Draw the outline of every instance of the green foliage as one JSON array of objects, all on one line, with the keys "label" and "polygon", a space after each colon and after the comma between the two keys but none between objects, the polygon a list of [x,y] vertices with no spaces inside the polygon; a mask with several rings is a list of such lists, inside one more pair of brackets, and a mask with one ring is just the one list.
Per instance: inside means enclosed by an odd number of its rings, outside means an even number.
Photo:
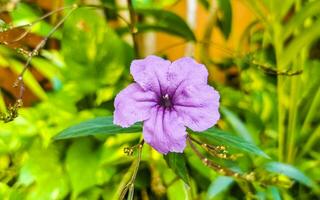
[{"label": "green foliage", "polygon": [[164,157],[168,165],[186,184],[189,184],[189,179],[187,170],[186,166],[185,159],[183,156],[183,154],[177,153],[170,153],[164,156]]},{"label": "green foliage", "polygon": [[[216,61],[214,56],[206,65],[210,70],[215,63],[227,75],[224,83],[213,83],[221,95],[221,119],[218,125],[201,133],[189,132],[190,136],[201,144],[195,147],[205,158],[199,157],[189,145],[183,154],[172,153],[162,156],[145,143],[143,147],[140,162],[138,162],[137,144],[141,141],[142,122],[124,129],[113,124],[112,114],[114,110],[113,103],[115,95],[133,80],[128,71],[135,54],[130,38],[122,33],[163,32],[198,45],[196,36],[182,17],[166,9],[180,2],[175,0],[133,0],[133,4],[137,22],[132,30],[119,16],[128,10],[125,6],[118,5],[118,1],[100,0],[98,5],[88,7],[83,4],[73,12],[55,32],[39,55],[32,58],[30,68],[24,75],[25,88],[38,98],[29,105],[18,110],[18,117],[9,123],[0,123],[0,199],[93,199],[117,199],[135,171],[135,167],[139,166],[133,192],[131,185],[130,194],[133,199],[143,199],[146,195],[151,199],[242,199],[317,199],[320,194],[319,146],[320,132],[320,89],[319,47],[320,29],[319,1],[285,0],[280,3],[276,0],[244,0],[245,4],[258,17],[245,29],[238,47],[239,52],[245,52],[248,46],[251,51],[244,57],[232,52],[228,61]],[[31,33],[40,36],[46,36],[71,7],[38,21],[45,12],[33,3],[20,2],[9,14],[13,24],[0,20],[1,34],[11,35],[12,27],[37,22],[30,29]],[[218,0],[217,21],[208,25],[220,29],[226,41],[231,35],[239,34],[231,25],[242,19],[235,19],[232,7],[234,1]],[[23,69],[28,51],[0,46],[0,70],[13,72],[17,76]],[[234,176],[229,177],[206,166],[208,158],[220,167],[250,176],[251,171],[260,180],[274,184],[262,184],[257,181],[243,181]],[[12,94],[5,88],[0,88],[0,113],[2,117],[11,110],[9,104],[15,101]],[[207,149],[209,144],[210,148],[223,146],[236,160],[217,156]],[[198,0],[208,12],[214,5],[210,1]],[[234,63],[245,63],[246,67],[237,66],[239,71],[230,75],[228,70],[234,68]],[[75,0],[66,0],[65,5],[72,5]],[[288,73],[301,70],[301,74],[293,75]],[[29,51],[22,40],[17,42]],[[6,37],[0,34],[2,43]],[[295,183],[289,188],[291,182],[288,177]],[[216,47],[210,44],[211,50]],[[39,77],[46,79],[38,81]]]},{"label": "green foliage", "polygon": [[71,127],[63,131],[55,137],[56,140],[61,139],[66,139],[76,137],[80,137],[92,135],[105,134],[109,135],[121,133],[132,133],[141,132],[142,128],[140,123],[132,126],[128,128],[122,128],[118,126],[113,124],[113,118],[111,117],[100,117],[92,120],[87,121]]},{"label": "green foliage", "polygon": [[269,158],[269,156],[263,152],[263,151],[253,144],[246,141],[240,138],[241,137],[234,136],[230,133],[220,130],[216,128],[211,128],[203,132],[199,133],[194,132],[193,134],[207,139],[210,143],[213,143],[219,145],[223,145],[245,152],[250,153],[261,156],[267,158]]},{"label": "green foliage", "polygon": [[[158,9],[142,8],[138,8],[134,10],[136,13],[141,15],[149,19],[142,22],[137,22],[136,26],[138,33],[141,33],[149,31],[159,31],[168,33],[182,38],[186,40],[195,41],[196,41],[196,38],[193,32],[183,19],[181,17],[174,13],[169,11]],[[121,31],[129,31],[129,29],[125,28]]]},{"label": "green foliage", "polygon": [[291,178],[300,182],[301,183],[306,185],[310,187],[315,187],[315,183],[312,180],[302,173],[301,172],[301,171],[297,169],[293,166],[287,164],[276,162],[269,162],[271,163],[267,163],[265,167],[268,171],[273,172],[280,173],[286,175]]},{"label": "green foliage", "polygon": [[232,9],[230,0],[221,0],[217,1],[219,5],[219,8],[221,12],[221,16],[222,17],[218,18],[218,24],[223,34],[226,39],[228,38],[231,32],[232,24]]}]

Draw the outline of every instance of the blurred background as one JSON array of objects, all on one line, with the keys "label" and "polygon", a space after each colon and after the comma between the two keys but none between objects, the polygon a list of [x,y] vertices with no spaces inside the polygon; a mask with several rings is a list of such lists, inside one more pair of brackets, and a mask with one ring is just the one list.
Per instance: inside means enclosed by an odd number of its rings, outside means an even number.
[{"label": "blurred background", "polygon": [[[111,116],[114,110],[113,103],[115,95],[133,81],[128,70],[133,59],[153,54],[172,60],[185,56],[192,56],[199,62],[205,64],[209,72],[209,84],[214,86],[221,94],[221,119],[216,126],[258,146],[270,156],[271,160],[242,153],[236,161],[216,161],[227,167],[247,172],[262,171],[261,176],[267,177],[274,173],[286,174],[278,185],[262,185],[245,183],[220,175],[207,167],[187,148],[184,155],[190,178],[190,185],[184,184],[167,165],[162,156],[147,145],[143,150],[142,161],[136,182],[135,199],[320,199],[320,154],[319,150],[320,128],[320,0],[284,0],[280,3],[276,0],[122,0],[59,0],[51,1],[29,0],[0,0],[0,112],[0,149],[0,199],[115,199],[123,179],[134,158],[123,154],[123,148],[139,143],[140,134],[89,137],[55,142],[52,138],[64,129],[79,122],[99,116]],[[28,69],[23,75],[25,87],[22,98],[23,106],[18,109],[19,116],[12,121],[15,102],[21,95],[20,87],[13,87],[27,60],[29,54],[44,41],[45,45],[39,49],[38,55],[33,55]],[[75,3],[79,4],[77,8],[71,6]],[[235,149],[231,153],[240,154]]]}]

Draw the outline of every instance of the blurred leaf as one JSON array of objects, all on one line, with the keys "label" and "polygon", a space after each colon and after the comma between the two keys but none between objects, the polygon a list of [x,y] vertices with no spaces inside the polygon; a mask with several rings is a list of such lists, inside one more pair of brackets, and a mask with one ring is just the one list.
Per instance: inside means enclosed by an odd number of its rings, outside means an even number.
[{"label": "blurred leaf", "polygon": [[72,196],[74,200],[80,193],[89,188],[97,184],[97,174],[99,163],[97,151],[94,149],[94,145],[92,141],[87,138],[77,140],[72,144],[68,150],[66,157],[66,166],[70,179],[73,190]]},{"label": "blurred leaf", "polygon": [[320,37],[320,19],[317,19],[311,26],[303,31],[291,41],[283,51],[279,65],[283,68],[289,64],[292,60],[294,58],[300,53],[302,48],[310,45],[316,39]]},{"label": "blurred leaf", "polygon": [[192,133],[192,134],[208,139],[210,142],[221,145],[225,145],[225,146],[233,148],[249,153],[265,157],[266,158],[270,158],[269,156],[256,146],[253,144],[246,141],[239,137],[235,136],[230,133],[229,133],[215,128],[211,128],[201,133],[193,132]]},{"label": "blurred leaf", "polygon": [[[38,97],[42,100],[46,100],[48,98],[47,95],[41,86],[33,75],[30,71],[26,71],[23,79],[25,83],[32,92]],[[24,65],[19,62],[15,60],[11,60],[10,63],[10,68],[14,70],[17,74],[20,74],[22,71],[24,67]]]},{"label": "blurred leaf", "polygon": [[308,177],[305,175],[298,169],[291,165],[278,162],[270,162],[265,165],[266,170],[270,171],[271,172],[280,173],[285,175],[307,186],[311,187],[315,187],[315,183]]},{"label": "blurred leaf", "polygon": [[95,93],[97,89],[105,85],[114,84],[117,82],[126,67],[130,65],[130,63],[133,58],[133,51],[131,47],[119,38],[112,28],[107,25],[103,16],[94,10],[85,8],[80,8],[75,11],[66,21],[63,29],[62,52],[66,66],[64,69],[63,74],[65,81],[76,81],[78,86],[76,89],[80,92],[86,94],[90,94]]},{"label": "blurred leaf", "polygon": [[154,8],[158,8],[160,9],[164,7],[171,6],[179,1],[177,0],[155,0],[157,1],[151,0],[133,0],[133,5],[135,9]]},{"label": "blurred leaf", "polygon": [[224,115],[226,119],[231,125],[235,131],[247,141],[251,143],[253,143],[253,139],[250,132],[248,130],[244,123],[231,111],[224,107],[221,107],[220,109],[222,114]]},{"label": "blurred leaf", "polygon": [[279,189],[276,187],[273,186],[268,188],[271,192],[272,198],[274,200],[281,200],[281,197]]},{"label": "blurred leaf", "polygon": [[22,167],[20,171],[18,183],[24,186],[31,186],[32,183],[34,183],[30,189],[26,198],[31,200],[36,199],[63,199],[67,194],[69,190],[68,183],[66,177],[63,172],[63,169],[60,163],[59,158],[59,149],[54,144],[47,148],[42,147],[37,141],[33,145],[28,158],[26,162]]},{"label": "blurred leaf", "polygon": [[3,95],[2,94],[2,90],[0,87],[0,112],[6,112],[7,108],[6,110],[6,107]]},{"label": "blurred leaf", "polygon": [[60,75],[58,68],[56,66],[46,59],[36,57],[32,59],[31,63],[33,67],[37,69],[40,73],[51,81],[53,81],[56,77]]},{"label": "blurred leaf", "polygon": [[136,27],[137,25],[138,32],[155,31],[160,31],[175,35],[183,38],[187,40],[195,41],[197,39],[196,38],[193,32],[183,19],[181,17],[174,13],[169,11],[157,9],[136,9],[137,13],[151,19],[144,22],[138,23],[137,23]]},{"label": "blurred leaf", "polygon": [[168,188],[167,192],[168,200],[186,200],[191,199],[188,196],[188,187],[182,180],[178,180]]},{"label": "blurred leaf", "polygon": [[220,193],[224,191],[229,187],[231,186],[231,185],[234,181],[231,177],[223,176],[219,176],[211,183],[208,190],[206,199],[211,199],[218,195]]},{"label": "blurred leaf", "polygon": [[302,26],[306,19],[315,15],[319,14],[320,1],[312,1],[305,4],[307,5],[304,6],[296,13],[294,15],[287,24],[285,24],[283,37],[285,41],[296,29],[297,29],[301,26]]},{"label": "blurred leaf", "polygon": [[209,1],[207,0],[198,0],[198,1],[207,11],[209,9],[210,5]]},{"label": "blurred leaf", "polygon": [[[36,10],[26,3],[19,3],[16,9],[11,12],[10,12],[14,25],[17,26],[28,24],[37,19],[43,15],[37,10]],[[31,32],[33,32],[38,34],[42,36],[44,36],[48,35],[51,30],[54,29],[52,25],[47,23],[47,22],[43,20],[41,21],[40,21],[32,27]],[[54,38],[61,39],[61,34],[60,30],[58,30],[50,37]]]},{"label": "blurred leaf", "polygon": [[142,130],[140,122],[128,128],[122,128],[119,126],[113,124],[113,118],[111,117],[99,117],[94,119],[86,121],[76,125],[64,130],[57,135],[54,139],[58,140],[61,139],[66,139],[70,138],[87,136],[92,135],[96,135],[107,134],[109,135],[121,133],[134,133],[139,132]]},{"label": "blurred leaf", "polygon": [[164,155],[164,157],[168,165],[179,177],[180,178],[187,184],[189,184],[189,180],[188,173],[186,166],[186,163],[183,154],[179,153],[175,153],[173,152],[171,153],[166,154],[168,155]]},{"label": "blurred leaf", "polygon": [[228,39],[230,35],[232,26],[232,9],[230,0],[218,0],[219,11],[221,12],[221,17],[219,16],[218,24],[225,38]]}]

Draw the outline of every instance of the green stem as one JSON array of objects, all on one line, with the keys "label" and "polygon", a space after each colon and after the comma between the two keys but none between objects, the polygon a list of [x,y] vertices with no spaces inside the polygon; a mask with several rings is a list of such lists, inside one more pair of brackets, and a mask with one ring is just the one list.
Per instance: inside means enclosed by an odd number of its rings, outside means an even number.
[{"label": "green stem", "polygon": [[295,141],[296,137],[296,126],[297,106],[297,81],[298,77],[292,77],[291,82],[291,94],[289,111],[288,138],[288,149],[287,147],[288,153],[287,162],[290,163],[293,161]]},{"label": "green stem", "polygon": [[303,150],[300,155],[301,157],[307,153],[316,143],[317,142],[319,141],[320,137],[320,125],[319,125],[311,136],[311,138],[310,136],[303,148]]},{"label": "green stem", "polygon": [[320,104],[320,90],[318,90],[315,96],[309,109],[306,117],[303,123],[301,131],[301,135],[302,137],[306,135],[308,132],[310,128],[310,125],[314,117],[318,112],[318,110],[317,108]]},{"label": "green stem", "polygon": [[[212,32],[214,27],[215,27],[217,19],[218,7],[216,4],[212,4],[209,13],[209,18],[208,16],[209,21],[207,22],[205,31],[203,36],[202,41],[211,41]],[[204,42],[205,43],[200,43],[200,58],[203,63],[208,66],[211,64],[210,59],[210,43]]]},{"label": "green stem", "polygon": [[[284,89],[283,84],[284,86],[284,77],[280,76],[277,76],[277,85],[278,105],[277,104],[278,112],[278,157],[279,161],[283,161],[284,160],[285,138],[286,140],[284,121],[285,121],[286,111],[283,105],[284,99],[284,94],[283,96]],[[274,41],[274,45],[276,54],[277,66],[277,70],[282,72],[283,68],[284,67],[278,64],[281,63],[282,45],[279,28],[277,25],[274,25],[275,36]]]},{"label": "green stem", "polygon": [[135,53],[135,57],[138,58],[140,57],[140,50],[138,37],[137,32],[138,32],[136,28],[136,15],[133,7],[132,0],[127,0],[128,8],[130,16],[130,22],[131,20],[130,26],[130,30],[133,42],[133,45]]}]

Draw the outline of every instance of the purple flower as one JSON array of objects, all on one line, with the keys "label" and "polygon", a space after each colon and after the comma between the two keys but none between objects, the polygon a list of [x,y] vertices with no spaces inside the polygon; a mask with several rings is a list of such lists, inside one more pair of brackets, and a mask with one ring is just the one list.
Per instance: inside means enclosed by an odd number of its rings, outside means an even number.
[{"label": "purple flower", "polygon": [[186,126],[195,131],[203,131],[216,124],[220,116],[218,109],[219,107],[219,93],[212,87],[207,84],[208,72],[204,65],[198,63],[191,58],[185,57],[172,62],[168,61],[156,56],[149,56],[143,59],[133,61],[130,68],[131,73],[136,83],[131,84],[116,96],[115,101],[114,123],[123,127],[128,127],[139,121],[144,121],[143,128],[143,134],[145,142],[149,144],[159,152],[165,154],[169,152],[183,152],[186,145]]}]

